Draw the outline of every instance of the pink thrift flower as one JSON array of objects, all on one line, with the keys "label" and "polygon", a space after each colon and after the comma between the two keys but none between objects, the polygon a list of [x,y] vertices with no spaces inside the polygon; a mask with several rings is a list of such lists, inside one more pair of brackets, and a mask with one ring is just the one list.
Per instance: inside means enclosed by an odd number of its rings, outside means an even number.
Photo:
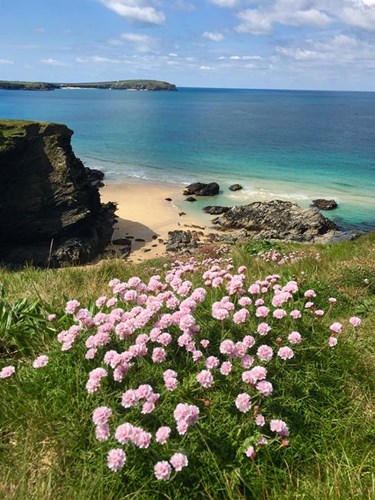
[{"label": "pink thrift flower", "polygon": [[80,304],[81,303],[76,300],[71,300],[66,303],[65,312],[69,314],[73,314],[80,305]]},{"label": "pink thrift flower", "polygon": [[210,369],[208,370],[216,368],[219,366],[220,362],[218,358],[214,356],[209,356],[211,357],[208,357],[205,364],[207,369]]},{"label": "pink thrift flower", "polygon": [[122,394],[122,398],[121,405],[125,408],[129,408],[136,405],[138,401],[138,398],[135,390],[131,389],[128,390]]},{"label": "pink thrift flower", "polygon": [[109,418],[112,416],[112,410],[106,406],[102,406],[97,408],[93,411],[92,417],[92,421],[93,421],[95,425],[103,425],[107,423]]},{"label": "pink thrift flower", "polygon": [[315,291],[310,289],[311,290],[307,290],[304,294],[304,297],[308,298],[312,298],[316,297],[316,295]]},{"label": "pink thrift flower", "polygon": [[2,379],[11,377],[15,373],[15,369],[14,366],[6,366],[5,368],[4,366],[0,372],[0,378]]},{"label": "pink thrift flower", "polygon": [[253,446],[249,446],[246,450],[245,453],[247,457],[252,459],[253,458],[254,458],[256,454],[255,450]]},{"label": "pink thrift flower", "polygon": [[265,419],[263,415],[262,414],[258,414],[255,419],[255,421],[256,425],[261,427],[265,425]]},{"label": "pink thrift flower", "polygon": [[126,456],[125,452],[121,449],[111,449],[108,454],[107,457],[107,463],[108,467],[111,471],[115,472],[122,468],[124,465],[126,460]]},{"label": "pink thrift flower", "polygon": [[33,368],[38,368],[45,367],[48,363],[49,358],[45,355],[42,355],[40,356],[34,360],[33,364]]},{"label": "pink thrift flower", "polygon": [[272,359],[273,355],[273,349],[269,346],[265,345],[261,345],[257,350],[257,356],[263,361],[269,361]]},{"label": "pink thrift flower", "polygon": [[233,341],[228,339],[223,341],[222,341],[220,345],[220,351],[222,354],[233,355],[235,351],[235,345]]},{"label": "pink thrift flower", "polygon": [[292,331],[288,336],[288,341],[292,344],[299,344],[302,340],[302,338],[299,332],[295,331]]},{"label": "pink thrift flower", "polygon": [[208,342],[210,341],[206,339],[202,339],[200,342],[200,343],[203,348],[207,348],[210,342]]},{"label": "pink thrift flower", "polygon": [[181,453],[175,453],[169,460],[172,465],[176,471],[180,471],[185,467],[188,465],[188,461],[187,456]]},{"label": "pink thrift flower", "polygon": [[174,377],[166,377],[164,380],[164,382],[165,386],[168,391],[172,391],[175,390],[178,384],[178,382],[176,378]]},{"label": "pink thrift flower", "polygon": [[314,303],[310,301],[306,302],[306,303],[304,307],[307,309],[311,309],[314,305]]},{"label": "pink thrift flower", "polygon": [[270,310],[265,306],[261,306],[256,309],[256,314],[255,312],[256,317],[263,318],[265,317],[269,314]]},{"label": "pink thrift flower", "polygon": [[166,461],[160,461],[155,464],[154,469],[154,474],[157,480],[168,480],[171,474],[172,470],[171,465]]},{"label": "pink thrift flower", "polygon": [[107,424],[101,424],[96,427],[96,439],[99,441],[106,441],[108,440],[110,436],[110,432],[109,425]]},{"label": "pink thrift flower", "polygon": [[261,380],[261,381],[257,383],[256,387],[259,392],[263,395],[265,396],[269,396],[271,395],[273,391],[273,387],[271,383],[265,380]]},{"label": "pink thrift flower", "polygon": [[203,354],[200,350],[194,350],[192,354],[194,362],[195,361],[197,361],[202,358]]},{"label": "pink thrift flower", "polygon": [[142,410],[141,413],[144,414],[148,414],[152,413],[152,412],[155,408],[155,404],[151,402],[147,401],[145,402],[144,402],[142,406]]},{"label": "pink thrift flower", "polygon": [[284,309],[275,309],[273,312],[273,317],[277,319],[281,319],[285,317],[287,313],[286,312]]},{"label": "pink thrift flower", "polygon": [[282,359],[284,360],[291,359],[294,357],[294,353],[292,349],[286,346],[285,347],[281,347],[278,351],[277,355]]},{"label": "pink thrift flower", "polygon": [[115,432],[115,438],[118,442],[122,444],[126,444],[132,441],[134,432],[134,426],[129,423],[125,423],[118,426]]},{"label": "pink thrift flower", "polygon": [[258,325],[257,330],[258,334],[264,336],[268,334],[271,329],[271,328],[267,323],[263,322]]},{"label": "pink thrift flower", "polygon": [[228,361],[224,362],[223,362],[220,368],[220,373],[225,376],[229,375],[232,369],[232,363]]},{"label": "pink thrift flower", "polygon": [[246,355],[242,357],[241,362],[241,366],[246,369],[249,369],[252,365],[254,361],[254,359],[253,357],[249,355]]},{"label": "pink thrift flower", "polygon": [[242,342],[246,349],[250,349],[255,343],[255,340],[253,336],[249,335],[245,335]]},{"label": "pink thrift flower", "polygon": [[244,323],[247,319],[249,315],[249,314],[248,310],[243,308],[236,312],[233,316],[233,322],[236,324],[240,324]]},{"label": "pink thrift flower", "polygon": [[196,379],[203,387],[208,388],[212,386],[213,382],[213,377],[210,371],[206,370],[202,370],[196,377]]},{"label": "pink thrift flower", "polygon": [[293,310],[290,312],[290,316],[294,319],[298,319],[301,318],[302,314],[301,313],[299,310]]},{"label": "pink thrift flower", "polygon": [[171,431],[170,427],[164,426],[162,427],[161,427],[156,431],[155,438],[158,444],[165,444],[169,438]]},{"label": "pink thrift flower", "polygon": [[264,301],[264,300],[260,298],[256,300],[254,304],[255,304],[256,307],[263,306],[265,302]]},{"label": "pink thrift flower", "polygon": [[54,322],[55,321],[57,317],[56,314],[50,314],[47,316],[47,320],[50,322]]},{"label": "pink thrift flower", "polygon": [[166,350],[165,352],[164,348],[160,348],[156,347],[158,348],[154,348],[152,354],[152,359],[154,363],[161,363],[165,361],[166,357]]},{"label": "pink thrift flower", "polygon": [[270,422],[270,427],[271,431],[276,432],[278,435],[283,436],[288,436],[289,432],[289,430],[285,422],[281,420],[277,419],[272,419]]},{"label": "pink thrift flower", "polygon": [[241,307],[245,307],[249,306],[252,302],[251,298],[247,297],[248,296],[244,296],[240,298],[238,302]]},{"label": "pink thrift flower", "polygon": [[330,304],[335,304],[337,301],[337,299],[333,297],[330,297],[328,300]]},{"label": "pink thrift flower", "polygon": [[336,322],[332,324],[331,323],[330,327],[329,327],[332,332],[337,333],[341,333],[342,329],[342,324],[338,322]]},{"label": "pink thrift flower", "polygon": [[106,302],[107,298],[106,296],[102,296],[100,297],[96,300],[95,305],[98,307],[102,307]]},{"label": "pink thrift flower", "polygon": [[338,341],[336,337],[332,336],[330,336],[328,342],[330,347],[334,347],[336,346]]},{"label": "pink thrift flower", "polygon": [[135,390],[137,399],[148,399],[149,397],[153,392],[153,388],[148,384],[142,384]]},{"label": "pink thrift flower", "polygon": [[248,412],[251,407],[251,403],[249,394],[245,393],[240,393],[237,397],[235,401],[235,404],[238,410],[244,413]]},{"label": "pink thrift flower", "polygon": [[88,350],[85,355],[85,359],[89,360],[94,359],[97,353],[97,349],[96,348],[92,348]]},{"label": "pink thrift flower", "polygon": [[350,318],[349,321],[351,324],[351,325],[355,327],[360,326],[361,322],[361,319],[358,317],[353,316],[353,317]]}]

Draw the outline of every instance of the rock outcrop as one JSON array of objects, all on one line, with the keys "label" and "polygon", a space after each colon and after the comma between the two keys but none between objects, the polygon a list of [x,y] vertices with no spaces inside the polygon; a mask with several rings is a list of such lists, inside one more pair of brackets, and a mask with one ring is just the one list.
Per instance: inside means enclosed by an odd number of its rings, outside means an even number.
[{"label": "rock outcrop", "polygon": [[338,205],[336,201],[333,199],[328,200],[324,199],[317,199],[313,201],[311,206],[317,208],[321,210],[331,210],[336,209]]},{"label": "rock outcrop", "polygon": [[203,211],[208,214],[213,215],[218,215],[223,214],[230,210],[232,208],[230,207],[221,206],[217,205],[212,205],[214,206],[208,205],[210,206],[203,207]]},{"label": "rock outcrop", "polygon": [[304,209],[293,203],[277,200],[267,202],[257,202],[243,206],[235,206],[219,217],[212,221],[224,230],[242,229],[246,231],[247,237],[253,239],[272,239],[287,240],[303,242],[312,242],[317,241],[324,236],[326,240],[329,235],[334,235],[338,229],[335,223],[325,217],[315,208]]},{"label": "rock outcrop", "polygon": [[105,205],[101,204],[98,189],[91,184],[84,166],[74,154],[70,142],[73,132],[64,125],[44,123],[5,120],[0,122],[0,262],[16,264],[32,263],[33,265],[57,267],[68,264],[76,264],[88,262],[102,252],[111,239],[113,229],[115,206],[112,202]]},{"label": "rock outcrop", "polygon": [[183,193],[185,195],[208,196],[213,196],[218,194],[220,189],[219,185],[215,182],[210,183],[206,184],[205,183],[197,182],[198,183],[189,184],[191,185],[187,186]]},{"label": "rock outcrop", "polygon": [[242,190],[243,188],[243,186],[237,183],[232,185],[229,187],[229,191],[230,190],[234,192],[235,191]]}]

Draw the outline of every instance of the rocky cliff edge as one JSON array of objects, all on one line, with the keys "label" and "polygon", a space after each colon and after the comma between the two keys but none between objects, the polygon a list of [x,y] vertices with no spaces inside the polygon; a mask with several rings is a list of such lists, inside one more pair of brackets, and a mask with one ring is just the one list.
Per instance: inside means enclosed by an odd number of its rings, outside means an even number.
[{"label": "rocky cliff edge", "polygon": [[66,125],[23,121],[5,120],[0,123],[0,262],[15,264],[31,263],[37,266],[59,267],[63,265],[87,263],[101,253],[110,241],[113,230],[115,204],[101,204],[97,187],[91,185],[82,162],[75,155],[71,146],[72,131]]}]

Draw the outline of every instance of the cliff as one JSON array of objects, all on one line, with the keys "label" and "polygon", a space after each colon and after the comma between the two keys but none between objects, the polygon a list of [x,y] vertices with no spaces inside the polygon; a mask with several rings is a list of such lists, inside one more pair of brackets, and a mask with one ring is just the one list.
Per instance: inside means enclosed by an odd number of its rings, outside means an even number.
[{"label": "cliff", "polygon": [[115,206],[112,204],[102,205],[97,187],[92,186],[82,162],[74,155],[70,142],[73,132],[64,125],[44,123],[7,120],[0,123],[0,262],[19,264],[30,262],[38,266],[49,266],[57,267],[67,264],[88,262],[102,252],[111,239]]}]

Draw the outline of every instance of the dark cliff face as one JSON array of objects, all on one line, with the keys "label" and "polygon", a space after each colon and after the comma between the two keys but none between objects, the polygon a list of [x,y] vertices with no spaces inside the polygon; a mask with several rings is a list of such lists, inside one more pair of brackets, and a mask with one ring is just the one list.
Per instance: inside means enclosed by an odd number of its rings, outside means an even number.
[{"label": "dark cliff face", "polygon": [[0,121],[0,260],[18,264],[29,262],[39,266],[50,265],[57,266],[69,263],[80,263],[89,261],[101,252],[110,240],[112,232],[114,206],[105,206],[101,204],[98,190],[90,184],[85,168],[79,159],[75,157],[70,142],[73,132],[64,125],[14,121]]}]

